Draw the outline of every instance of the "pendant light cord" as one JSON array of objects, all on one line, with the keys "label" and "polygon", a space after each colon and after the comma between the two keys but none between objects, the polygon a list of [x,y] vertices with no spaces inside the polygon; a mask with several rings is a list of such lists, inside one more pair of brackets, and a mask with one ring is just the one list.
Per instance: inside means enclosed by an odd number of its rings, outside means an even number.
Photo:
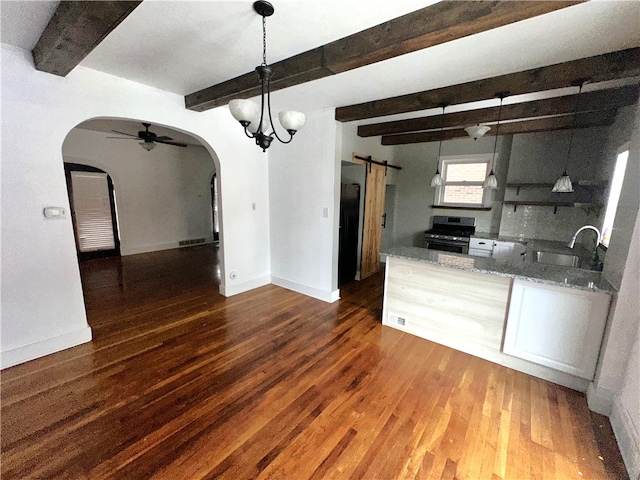
[{"label": "pendant light cord", "polygon": [[500,95],[500,102],[498,120],[496,128],[496,133],[494,141],[494,147],[491,168],[491,173],[493,173],[493,171],[495,160],[497,144],[499,132],[501,117],[501,112],[503,104],[503,101],[505,97],[504,95]]},{"label": "pendant light cord", "polygon": [[566,172],[570,158],[572,147],[573,140],[577,123],[578,114],[579,110],[580,100],[582,89],[584,85],[584,81],[580,84],[579,91],[577,97],[576,104],[573,121],[573,127],[571,133],[568,150],[567,157],[565,163],[564,172]]},{"label": "pendant light cord", "polygon": [[438,155],[438,162],[439,164],[440,153],[441,155],[442,138],[442,134],[444,122],[444,112],[446,107],[443,103],[442,108],[442,112],[440,130],[440,137]]}]

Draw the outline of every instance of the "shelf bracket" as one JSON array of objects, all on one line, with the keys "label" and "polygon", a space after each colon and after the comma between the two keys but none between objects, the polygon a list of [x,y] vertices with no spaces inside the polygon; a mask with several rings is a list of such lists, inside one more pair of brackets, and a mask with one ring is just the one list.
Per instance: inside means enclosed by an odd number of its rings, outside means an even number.
[{"label": "shelf bracket", "polygon": [[554,215],[557,213],[557,208],[559,207],[555,206],[554,207],[554,213],[553,211]]},{"label": "shelf bracket", "polygon": [[513,209],[514,213],[517,211],[517,204],[514,204],[514,211]]},{"label": "shelf bracket", "polygon": [[516,196],[519,196],[520,191],[520,187],[519,185],[516,189]]}]

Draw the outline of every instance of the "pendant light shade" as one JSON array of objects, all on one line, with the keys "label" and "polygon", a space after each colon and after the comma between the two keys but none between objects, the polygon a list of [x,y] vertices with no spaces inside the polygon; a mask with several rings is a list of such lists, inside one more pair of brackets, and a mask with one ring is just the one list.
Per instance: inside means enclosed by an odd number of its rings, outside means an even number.
[{"label": "pendant light shade", "polygon": [[485,125],[478,125],[480,124],[472,126],[467,127],[464,129],[470,137],[476,140],[481,137],[485,135],[489,130],[490,132],[490,127]]},{"label": "pendant light shade", "polygon": [[150,151],[155,148],[155,143],[153,142],[148,142],[144,141],[139,143],[141,147],[147,151]]},{"label": "pendant light shade", "polygon": [[247,136],[255,140],[256,144],[264,151],[270,146],[271,142],[275,139],[285,144],[291,142],[295,133],[304,126],[306,117],[303,113],[294,111],[280,112],[279,119],[282,126],[289,134],[289,138],[285,140],[279,137],[276,131],[272,117],[270,99],[270,80],[273,75],[272,68],[266,63],[266,18],[274,13],[274,8],[268,1],[258,0],[253,5],[255,12],[262,16],[263,38],[263,62],[255,69],[259,77],[261,85],[261,100],[260,105],[252,101],[243,99],[236,99],[229,102],[229,108],[232,115],[242,126]]},{"label": "pendant light shade", "polygon": [[441,122],[440,129],[440,136],[436,171],[430,182],[431,187],[438,187],[443,185],[443,180],[439,171],[439,161],[441,152],[442,142],[442,135],[444,120],[444,111],[446,107],[446,104],[442,104],[438,105],[442,108]]},{"label": "pendant light shade", "polygon": [[437,187],[442,185],[443,183],[441,175],[438,168],[437,167],[436,172],[432,178],[430,183],[431,187]]},{"label": "pendant light shade", "polygon": [[558,179],[552,188],[552,192],[561,193],[569,193],[574,191],[573,189],[571,180],[565,168],[562,175]]},{"label": "pendant light shade", "polygon": [[574,191],[571,180],[567,172],[567,169],[571,154],[573,140],[577,122],[577,117],[579,110],[580,98],[583,87],[587,80],[581,80],[579,84],[579,89],[576,101],[576,106],[574,114],[573,125],[570,136],[568,150],[564,168],[562,175],[558,178],[553,187],[551,192],[560,193],[569,193]]},{"label": "pendant light shade", "polygon": [[493,170],[492,168],[489,174],[485,180],[483,184],[483,188],[488,189],[498,189],[498,182]]},{"label": "pendant light shade", "polygon": [[257,103],[250,100],[242,99],[234,99],[229,102],[229,108],[233,117],[242,124],[245,122],[253,123],[258,121],[260,114],[260,109]]}]

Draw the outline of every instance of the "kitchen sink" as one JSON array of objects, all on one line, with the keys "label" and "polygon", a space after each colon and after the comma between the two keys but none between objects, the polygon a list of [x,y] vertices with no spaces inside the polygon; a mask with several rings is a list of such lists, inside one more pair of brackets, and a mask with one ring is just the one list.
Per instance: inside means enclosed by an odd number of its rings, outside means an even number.
[{"label": "kitchen sink", "polygon": [[536,251],[534,254],[534,261],[536,262],[560,266],[576,267],[580,267],[580,259],[577,255],[555,253],[540,251]]}]

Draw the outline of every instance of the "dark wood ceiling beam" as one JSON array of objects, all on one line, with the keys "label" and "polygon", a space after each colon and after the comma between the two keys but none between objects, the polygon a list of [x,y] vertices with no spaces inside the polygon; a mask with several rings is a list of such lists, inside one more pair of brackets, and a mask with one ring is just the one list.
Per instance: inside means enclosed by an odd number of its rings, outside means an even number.
[{"label": "dark wood ceiling beam", "polygon": [[637,47],[610,53],[499,76],[426,91],[337,108],[335,115],[336,120],[345,122],[435,108],[442,103],[453,105],[485,100],[495,98],[498,92],[507,92],[511,95],[516,95],[536,92],[572,86],[579,79],[589,79],[592,83],[640,76],[640,48]]},{"label": "dark wood ceiling beam", "polygon": [[[485,31],[580,3],[582,1],[443,1],[322,46],[273,64],[274,78],[271,85],[273,91],[353,69]],[[188,109],[202,111],[226,104],[232,99],[252,97],[260,93],[256,72],[251,72],[185,96],[185,104]]]},{"label": "dark wood ceiling beam", "polygon": [[65,76],[76,66],[113,30],[142,2],[142,0],[132,1],[61,1],[53,16],[40,37],[32,52],[35,69],[61,76]]},{"label": "dark wood ceiling beam", "polygon": [[[499,106],[480,109],[440,115],[365,125],[358,126],[358,136],[363,137],[397,134],[439,129],[442,121],[443,128],[464,127],[475,124],[494,123],[498,121]],[[503,121],[546,116],[571,114],[576,111],[577,95],[564,96],[514,104],[504,105],[502,109],[501,117]],[[582,93],[580,100],[579,111],[584,112],[604,110],[632,105],[638,100],[638,85],[632,85],[625,87]]]},{"label": "dark wood ceiling beam", "polygon": [[[261,87],[258,75],[255,71],[185,96],[185,105],[187,109],[198,111],[205,111],[219,106],[228,104],[230,100],[241,98],[248,98],[261,95]],[[270,85],[270,90],[274,91],[325,77],[334,74],[323,66],[323,53],[322,48],[317,48],[276,63],[272,64],[273,74]]]},{"label": "dark wood ceiling beam", "polygon": [[[550,117],[500,124],[499,135],[528,133],[563,130],[574,128],[584,128],[600,126],[611,126],[615,120],[616,109],[579,114],[574,125],[574,115],[567,115],[556,117]],[[382,136],[381,145],[396,145],[432,142],[442,140],[448,140],[467,137],[471,141],[471,139],[463,129],[452,129],[448,130],[410,133],[406,134]],[[495,129],[491,129],[486,135],[495,135]]]}]

